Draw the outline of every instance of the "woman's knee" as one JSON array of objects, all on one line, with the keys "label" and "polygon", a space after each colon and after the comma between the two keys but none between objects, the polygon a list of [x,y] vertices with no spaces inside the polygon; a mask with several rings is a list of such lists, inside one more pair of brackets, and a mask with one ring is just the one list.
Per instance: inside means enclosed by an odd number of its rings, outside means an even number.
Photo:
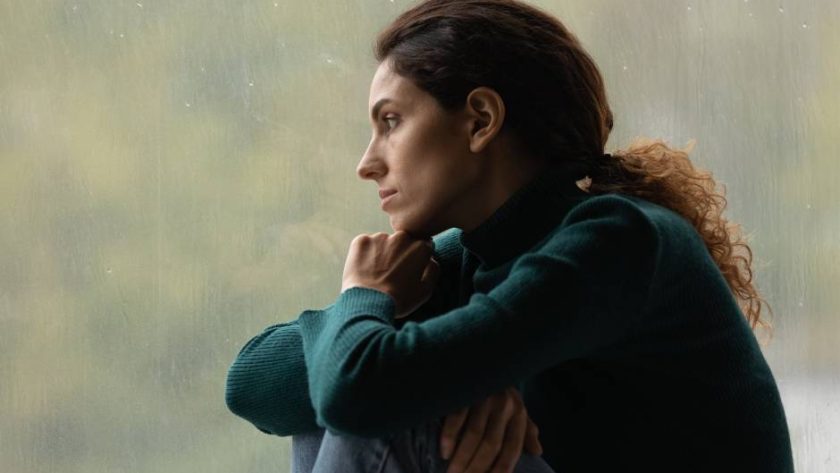
[{"label": "woman's knee", "polygon": [[414,472],[421,472],[444,473],[449,463],[440,456],[439,440],[442,427],[442,419],[433,419],[398,434],[392,441],[393,455],[395,459],[406,467],[403,471]]},{"label": "woman's knee", "polygon": [[346,435],[338,435],[327,431],[324,436],[313,473],[340,471],[349,473],[362,472],[391,473],[444,473],[449,463],[440,457],[439,438],[442,427],[442,419],[435,419],[385,437],[377,438],[364,438]]}]

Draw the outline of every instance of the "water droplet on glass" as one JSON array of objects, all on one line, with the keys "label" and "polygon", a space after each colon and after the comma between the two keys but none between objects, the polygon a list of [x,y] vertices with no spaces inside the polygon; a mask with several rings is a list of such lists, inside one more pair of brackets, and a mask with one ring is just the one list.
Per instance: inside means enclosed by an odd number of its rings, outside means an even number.
[{"label": "water droplet on glass", "polygon": [[143,8],[143,5],[140,3],[136,3],[136,4],[139,8]]},{"label": "water droplet on glass", "polygon": [[192,106],[191,105],[189,102],[185,102],[185,106],[188,107]]},{"label": "water droplet on glass", "polygon": [[106,271],[106,273],[111,274],[112,272],[111,268],[107,268]]},{"label": "water droplet on glass", "polygon": [[779,9],[778,9],[780,13],[783,13],[784,12],[784,8],[783,7],[779,7]]},{"label": "water droplet on glass", "polygon": [[248,86],[249,85],[251,87],[255,86],[254,85],[254,84],[253,82],[249,82]]},{"label": "water droplet on glass", "polygon": [[807,204],[806,207],[806,209],[811,209],[811,204]]},{"label": "water droplet on glass", "polygon": [[806,28],[808,27],[807,23],[803,23],[802,26],[802,28]]}]

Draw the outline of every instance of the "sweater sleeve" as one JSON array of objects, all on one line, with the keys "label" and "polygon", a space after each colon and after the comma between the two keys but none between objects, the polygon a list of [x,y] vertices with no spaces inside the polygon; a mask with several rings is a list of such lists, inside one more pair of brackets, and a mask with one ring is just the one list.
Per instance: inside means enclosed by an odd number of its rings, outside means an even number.
[{"label": "sweater sleeve", "polygon": [[225,395],[226,404],[233,413],[249,421],[259,430],[265,433],[283,436],[299,434],[320,428],[315,421],[315,414],[310,400],[306,367],[302,349],[302,341],[298,319],[291,322],[272,325],[253,338],[242,348],[228,371]]},{"label": "sweater sleeve", "polygon": [[[233,413],[247,420],[264,433],[285,436],[295,435],[325,427],[322,423],[317,423],[309,392],[307,366],[304,358],[300,325],[298,319],[289,322],[271,325],[245,344],[228,370],[224,401]],[[459,272],[461,251],[457,238],[458,233],[450,230],[433,239],[436,248],[435,255],[441,266],[441,272],[433,297],[400,323],[404,323],[411,319],[424,320],[440,313],[450,304],[452,290]]]},{"label": "sweater sleeve", "polygon": [[507,278],[487,293],[474,292],[467,304],[421,322],[409,322],[399,329],[394,327],[395,302],[390,295],[375,289],[357,286],[342,292],[334,304],[321,311],[305,311],[300,317],[303,351],[309,369],[308,381],[317,421],[336,433],[376,437],[399,431],[462,408],[564,361],[594,354],[627,336],[646,299],[657,255],[656,231],[647,216],[631,201],[618,197],[593,198],[574,208],[542,246],[517,258]]}]

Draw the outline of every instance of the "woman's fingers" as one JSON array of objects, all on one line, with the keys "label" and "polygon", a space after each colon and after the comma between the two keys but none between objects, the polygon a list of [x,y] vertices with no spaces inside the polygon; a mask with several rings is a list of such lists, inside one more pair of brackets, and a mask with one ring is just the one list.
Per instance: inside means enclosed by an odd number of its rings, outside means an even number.
[{"label": "woman's fingers", "polygon": [[446,416],[441,430],[440,445],[440,451],[443,459],[448,459],[452,454],[454,450],[456,440],[469,412],[470,405],[460,410]]},{"label": "woman's fingers", "polygon": [[524,448],[526,450],[531,454],[536,455],[541,455],[543,452],[541,444],[539,441],[539,430],[535,423],[528,416],[527,421],[527,427],[525,439]]},{"label": "woman's fingers", "polygon": [[467,465],[463,473],[487,473],[502,450],[510,446],[503,444],[505,433],[512,417],[515,413],[515,402],[509,398],[504,396],[495,398],[495,405],[488,414],[488,418],[484,432],[477,449],[474,455]]},{"label": "woman's fingers", "polygon": [[528,417],[524,408],[516,411],[512,419],[507,425],[503,442],[503,447],[492,467],[491,473],[512,473],[521,455],[525,439],[528,421]]},{"label": "woman's fingers", "polygon": [[465,473],[467,467],[474,456],[479,445],[484,435],[488,416],[490,412],[490,405],[489,401],[491,397],[471,407],[464,431],[461,434],[453,455],[449,463],[447,473]]},{"label": "woman's fingers", "polygon": [[451,456],[447,473],[481,473],[490,472],[492,467],[492,473],[511,473],[523,452],[523,448],[536,455],[542,454],[542,448],[539,442],[537,427],[528,416],[523,402],[516,388],[509,388],[502,392],[491,396],[479,403],[462,409],[447,416],[441,431],[441,455],[445,459]]}]

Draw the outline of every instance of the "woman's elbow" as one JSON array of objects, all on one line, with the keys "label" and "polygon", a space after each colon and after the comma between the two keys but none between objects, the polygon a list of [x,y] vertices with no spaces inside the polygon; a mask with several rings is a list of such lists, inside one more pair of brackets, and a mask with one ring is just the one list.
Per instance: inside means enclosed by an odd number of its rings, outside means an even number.
[{"label": "woman's elbow", "polygon": [[225,402],[229,410],[238,416],[245,418],[250,411],[249,407],[253,406],[253,400],[248,397],[248,390],[245,386],[243,374],[238,368],[235,363],[228,372],[225,388]]},{"label": "woman's elbow", "polygon": [[238,359],[230,368],[227,375],[225,390],[225,402],[229,410],[236,415],[253,423],[258,422],[257,418],[266,405],[267,386],[265,386],[266,379],[261,379],[261,374],[249,368],[249,363],[240,363]]}]

